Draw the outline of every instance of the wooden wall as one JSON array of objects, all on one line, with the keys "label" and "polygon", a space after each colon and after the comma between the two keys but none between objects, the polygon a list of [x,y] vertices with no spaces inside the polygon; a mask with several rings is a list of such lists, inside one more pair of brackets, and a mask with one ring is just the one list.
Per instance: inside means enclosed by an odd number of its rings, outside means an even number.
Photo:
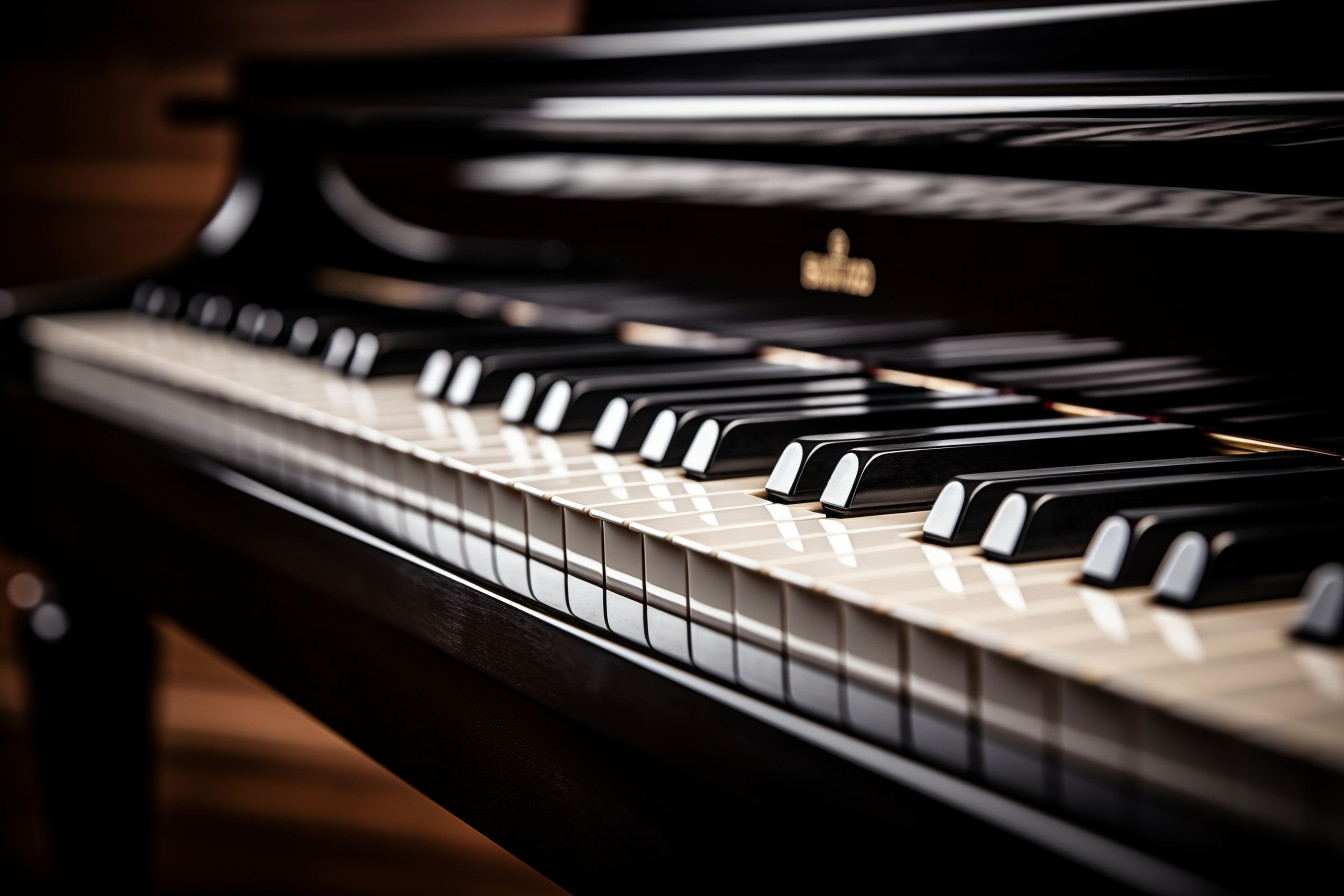
[{"label": "wooden wall", "polygon": [[229,181],[232,141],[225,127],[173,127],[163,118],[164,102],[180,94],[216,96],[227,93],[232,62],[242,55],[374,51],[444,47],[474,39],[566,33],[576,27],[578,0],[105,0],[25,0],[10,4],[0,27],[0,288],[69,277],[138,270],[176,251],[204,223]]}]

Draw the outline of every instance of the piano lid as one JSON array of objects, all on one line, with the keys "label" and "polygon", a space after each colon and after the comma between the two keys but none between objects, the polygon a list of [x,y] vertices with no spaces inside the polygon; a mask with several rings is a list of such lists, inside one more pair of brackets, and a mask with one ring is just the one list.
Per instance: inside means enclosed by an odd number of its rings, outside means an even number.
[{"label": "piano lid", "polygon": [[[766,13],[756,4],[693,5],[593,4],[582,35],[480,44],[415,55],[250,60],[240,69],[235,107],[245,135],[236,206],[259,197],[248,236],[205,247],[224,267],[248,258],[270,277],[283,268],[357,267],[432,280],[452,278],[465,262],[508,258],[518,245],[638,278],[695,283],[769,297],[812,294],[834,312],[853,306],[968,314],[990,326],[1045,322],[1088,334],[1117,336],[1156,352],[1263,353],[1267,367],[1291,361],[1330,371],[1330,338],[1290,313],[1334,276],[1344,218],[1344,189],[1335,151],[1344,132],[1344,80],[1321,5],[1288,0],[1154,0],[1108,3],[1019,3],[824,6],[792,2]],[[841,290],[825,288],[846,278],[800,276],[800,263],[829,257],[837,271],[872,265],[876,275]],[[849,237],[844,259],[829,248],[837,229]]]}]

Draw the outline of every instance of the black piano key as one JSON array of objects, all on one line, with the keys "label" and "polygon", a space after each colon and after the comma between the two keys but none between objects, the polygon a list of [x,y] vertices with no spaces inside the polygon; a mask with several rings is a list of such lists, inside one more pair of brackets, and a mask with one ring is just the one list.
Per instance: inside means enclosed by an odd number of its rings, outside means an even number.
[{"label": "black piano key", "polygon": [[1329,559],[1318,564],[1308,576],[1301,590],[1304,606],[1290,634],[1297,639],[1332,646],[1344,645],[1344,563],[1336,559]]},{"label": "black piano key", "polygon": [[490,321],[473,321],[467,318],[442,329],[408,330],[362,333],[359,337],[347,371],[351,375],[364,378],[422,372],[430,356],[438,349],[479,349],[493,345],[540,347],[546,345],[570,345],[575,335],[569,331],[518,326]]},{"label": "black piano key", "polygon": [[923,528],[923,539],[941,545],[961,545],[978,543],[1001,500],[1017,488],[1027,485],[1046,485],[1146,477],[1170,474],[1181,475],[1215,471],[1337,465],[1337,460],[1318,453],[1301,451],[1283,451],[1240,455],[1155,458],[1103,464],[1073,465],[1016,470],[961,473],[951,478],[942,488]]},{"label": "black piano key", "polygon": [[[826,395],[851,393],[876,384],[871,377],[844,371],[811,370],[812,377],[790,382],[743,386],[731,385],[713,388],[677,390],[670,392],[626,392],[611,398],[594,428],[592,440],[595,447],[611,451],[631,451],[639,448],[658,414],[673,406],[709,407],[716,405],[734,405],[771,400],[797,400]],[[907,390],[911,387],[883,383],[896,391]]]},{"label": "black piano key", "polygon": [[[415,384],[415,394],[427,399],[446,399],[459,365],[466,359],[475,359],[482,352],[512,352],[545,351],[554,347],[579,348],[622,344],[613,335],[597,333],[570,333],[566,340],[529,340],[525,331],[533,329],[529,326],[514,339],[501,339],[497,341],[482,341],[464,348],[437,348],[427,356]],[[549,327],[541,332],[551,332]]]},{"label": "black piano key", "polygon": [[129,304],[132,311],[145,314],[151,294],[162,285],[158,281],[151,279],[147,279],[139,281],[132,290]]},{"label": "black piano key", "polygon": [[[851,408],[859,410],[877,405],[920,405],[953,397],[948,393],[918,387],[904,386],[905,392],[892,392],[869,385],[849,393],[770,399],[720,405],[698,403],[668,406],[659,412],[639,449],[639,458],[651,466],[666,467],[681,465],[704,420],[714,416],[726,416],[734,419],[773,418],[791,414],[802,415],[817,409]],[[955,393],[957,398],[1002,398],[997,390],[984,388]],[[1033,399],[1025,403],[1010,404],[1014,408],[1032,408],[1043,412],[1043,404]],[[1024,409],[1018,416],[1029,416]]]},{"label": "black piano key", "polygon": [[766,491],[772,499],[785,503],[818,500],[835,466],[843,455],[854,448],[893,447],[913,441],[1072,429],[1091,429],[1144,423],[1145,418],[1129,415],[1087,416],[1069,416],[1056,414],[1048,417],[995,423],[973,423],[911,430],[826,434],[800,437],[789,444],[780,455],[767,480]]},{"label": "black piano key", "polygon": [[421,372],[427,359],[437,348],[450,347],[472,337],[472,328],[454,324],[447,327],[422,330],[367,331],[359,333],[344,372],[352,376],[362,378]]},{"label": "black piano key", "polygon": [[167,319],[175,319],[181,316],[185,310],[183,299],[179,289],[169,284],[156,283],[144,293],[142,312],[152,317]]},{"label": "black piano key", "polygon": [[289,307],[274,305],[267,305],[261,310],[246,338],[254,344],[269,347],[287,346],[292,337],[294,325],[302,318],[334,313],[331,305],[305,305],[301,307]]},{"label": "black piano key", "polygon": [[1073,401],[1121,411],[1135,411],[1193,403],[1204,403],[1225,396],[1241,400],[1249,398],[1288,394],[1303,390],[1307,384],[1298,381],[1289,374],[1227,373],[1217,375],[1193,377],[1142,385],[1078,390],[1073,397]]},{"label": "black piano key", "polygon": [[1205,403],[1155,407],[1152,414],[1174,422],[1186,422],[1215,425],[1224,418],[1261,413],[1284,412],[1320,406],[1320,399],[1303,395],[1291,395],[1277,395],[1249,400],[1216,400]]},{"label": "black piano key", "polygon": [[1211,535],[1193,530],[1175,538],[1152,581],[1157,603],[1188,609],[1298,596],[1312,571],[1320,564],[1336,557],[1344,536],[1344,519],[1230,527]]},{"label": "black piano key", "polygon": [[1344,412],[1336,408],[1315,408],[1290,411],[1284,410],[1273,412],[1227,417],[1215,422],[1222,432],[1250,437],[1290,442],[1299,439],[1309,440],[1320,434],[1344,432]]},{"label": "black piano key", "polygon": [[[580,344],[568,346],[492,348],[458,357],[444,396],[455,407],[502,402],[511,389],[527,393],[526,400],[529,404],[536,397],[536,378],[547,371],[576,368],[590,370],[603,367],[614,368],[648,362],[676,360],[689,356],[706,357],[746,357],[754,354],[742,344],[733,346],[729,352],[699,354],[683,348],[659,345],[644,345],[626,342],[580,340]],[[515,401],[523,401],[521,394]]]},{"label": "black piano key", "polygon": [[386,306],[367,305],[359,308],[344,308],[303,314],[291,322],[288,340],[285,345],[287,351],[301,357],[322,356],[335,333],[344,329],[350,330],[352,339],[365,329],[382,326],[388,327],[397,326],[428,325],[436,313]]},{"label": "black piano key", "polygon": [[344,371],[348,365],[358,339],[358,332],[353,326],[342,326],[333,331],[322,350],[319,359],[322,366],[334,371]]},{"label": "black piano key", "polygon": [[1037,365],[1047,361],[1063,361],[1123,354],[1124,344],[1117,340],[1102,337],[1081,339],[1051,332],[1036,334],[1006,335],[977,342],[969,341],[955,345],[919,345],[887,351],[871,351],[861,354],[862,359],[873,366],[949,376],[964,376],[972,372]]},{"label": "black piano key", "polygon": [[[504,340],[494,345],[477,345],[467,348],[450,349],[444,348],[437,349],[426,358],[416,385],[416,392],[420,397],[428,399],[448,399],[448,393],[459,367],[466,359],[473,358],[472,364],[479,364],[477,358],[483,351],[524,353],[536,350],[547,350],[557,345],[570,349],[585,349],[591,347],[623,345],[614,335],[598,333],[571,333],[569,339],[562,342],[545,341],[538,343],[522,338],[515,340]],[[467,387],[465,379],[459,385],[459,391]],[[471,404],[470,396],[461,402],[452,403]]]},{"label": "black piano key", "polygon": [[302,304],[281,304],[274,301],[258,300],[248,301],[241,304],[229,331],[230,335],[242,341],[265,346],[281,345],[289,339],[293,323],[304,316],[342,312],[354,315],[371,307],[351,300],[322,298],[306,295]]},{"label": "black piano key", "polygon": [[1212,453],[1212,445],[1196,428],[1179,424],[1144,423],[1096,430],[1079,430],[938,440],[912,443],[897,449],[861,448],[847,453],[837,465],[822,494],[821,502],[828,515],[846,516],[930,507],[947,481],[961,472],[1017,469],[1033,463],[1103,463],[1137,459]]},{"label": "black piano key", "polygon": [[257,325],[265,308],[260,302],[246,302],[241,304],[229,329],[229,335],[236,339],[246,342],[251,342]]},{"label": "black piano key", "polygon": [[1215,366],[1207,365],[1189,365],[1168,367],[1147,371],[1100,375],[1067,377],[1032,387],[1036,391],[1048,394],[1053,400],[1086,403],[1092,399],[1087,393],[1100,389],[1139,387],[1159,387],[1164,384],[1204,377],[1217,376],[1224,372]]},{"label": "black piano key", "polygon": [[1044,407],[1031,396],[994,395],[985,397],[946,398],[936,400],[812,409],[793,412],[743,416],[712,414],[699,423],[680,465],[695,480],[768,473],[785,447],[794,439],[805,435],[859,428],[892,429],[982,421],[1017,419],[1039,415]]},{"label": "black piano key", "polygon": [[1174,475],[1123,480],[1021,487],[1004,498],[979,543],[986,557],[1005,562],[1059,558],[1082,555],[1100,523],[1109,516],[1126,508],[1167,504],[1187,504],[1251,498],[1299,499],[1344,493],[1344,465],[1334,467]]},{"label": "black piano key", "polygon": [[[624,392],[634,391],[661,392],[683,391],[692,387],[715,387],[721,389],[778,384],[795,386],[817,379],[818,370],[800,366],[770,363],[754,359],[748,359],[741,362],[728,362],[720,369],[673,371],[656,370],[648,373],[597,374],[573,380],[561,380],[553,384],[543,400],[534,422],[539,430],[550,433],[592,430],[611,401]],[[910,387],[869,381],[867,388],[893,393],[907,391]]]},{"label": "black piano key", "polygon": [[596,367],[578,367],[522,373],[515,377],[499,407],[501,418],[510,423],[531,424],[550,390],[558,382],[572,382],[594,374],[635,375],[663,372],[673,375],[729,375],[746,364],[760,363],[751,349],[725,349],[721,350],[684,350],[674,353],[645,355],[634,362],[623,365]]},{"label": "black piano key", "polygon": [[799,326],[791,323],[779,326],[763,326],[749,329],[749,335],[772,346],[812,351],[875,343],[894,344],[916,342],[949,335],[957,331],[957,324],[951,319],[937,317],[897,320],[864,320],[836,322],[834,318],[821,317],[816,323]]},{"label": "black piano key", "polygon": [[1292,523],[1307,519],[1344,518],[1344,498],[1323,497],[1309,500],[1241,500],[1192,505],[1186,504],[1123,509],[1100,522],[1085,550],[1080,568],[1082,581],[1099,587],[1116,588],[1150,584],[1172,541],[1189,530],[1211,535],[1230,526],[1247,524]]},{"label": "black piano key", "polygon": [[320,359],[323,366],[364,378],[376,371],[380,374],[417,372],[435,347],[449,345],[478,327],[484,332],[510,327],[493,321],[482,322],[451,313],[394,309],[392,316],[370,318],[349,323],[334,330],[322,350]]},{"label": "black piano key", "polygon": [[1070,384],[1079,380],[1095,381],[1130,376],[1157,376],[1173,370],[1198,367],[1205,364],[1204,360],[1194,355],[1142,356],[1090,361],[1074,364],[1052,364],[1044,366],[991,371],[986,371],[980,379],[986,384],[1018,389],[1040,389]]},{"label": "black piano key", "polygon": [[203,290],[194,293],[188,300],[184,310],[184,317],[187,322],[205,330],[218,331],[226,331],[233,324],[238,308],[238,303],[228,295],[218,292]]}]

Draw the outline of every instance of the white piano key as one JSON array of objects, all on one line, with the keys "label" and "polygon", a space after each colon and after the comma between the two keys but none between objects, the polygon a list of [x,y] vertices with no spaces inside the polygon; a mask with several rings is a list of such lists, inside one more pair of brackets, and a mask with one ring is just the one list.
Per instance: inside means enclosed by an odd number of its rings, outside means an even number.
[{"label": "white piano key", "polygon": [[889,615],[874,612],[871,607],[842,600],[839,604],[842,622],[842,658],[845,690],[844,701],[845,723],[849,728],[878,742],[900,748],[906,747],[904,702],[906,698],[905,626]]},{"label": "white piano key", "polygon": [[734,643],[732,573],[730,567],[706,553],[691,550],[687,554],[687,606],[689,626],[691,662],[699,669],[726,681],[735,682],[737,677]]},{"label": "white piano key", "polygon": [[824,719],[834,724],[841,724],[843,717],[843,703],[840,614],[836,603],[812,590],[786,585],[782,587],[786,676],[789,703],[808,715]]}]

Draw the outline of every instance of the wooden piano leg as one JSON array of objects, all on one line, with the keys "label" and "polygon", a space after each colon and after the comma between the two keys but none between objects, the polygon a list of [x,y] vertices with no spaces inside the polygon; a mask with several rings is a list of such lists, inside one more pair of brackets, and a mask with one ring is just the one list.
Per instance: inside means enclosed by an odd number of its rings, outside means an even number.
[{"label": "wooden piano leg", "polygon": [[59,584],[21,572],[9,581],[9,598],[21,611],[15,616],[29,690],[29,714],[38,764],[39,787],[45,813],[50,879],[56,893],[151,892],[152,687],[156,662],[156,636],[147,616],[130,600],[83,576],[62,576]]}]

